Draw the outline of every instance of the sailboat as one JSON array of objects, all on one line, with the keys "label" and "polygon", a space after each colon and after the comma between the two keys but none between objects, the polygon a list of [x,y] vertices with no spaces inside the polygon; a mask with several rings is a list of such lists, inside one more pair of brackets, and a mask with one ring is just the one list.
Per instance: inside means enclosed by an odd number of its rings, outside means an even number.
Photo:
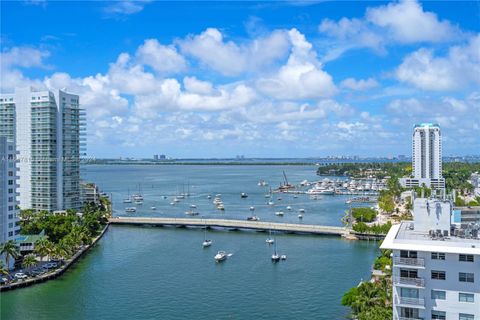
[{"label": "sailboat", "polygon": [[209,239],[207,239],[207,228],[206,223],[205,221],[204,236],[204,240],[202,244],[203,248],[204,248],[208,247],[212,245],[213,241]]},{"label": "sailboat", "polygon": [[125,203],[131,203],[132,201],[130,194],[129,188],[128,190],[128,194],[127,198],[126,198],[122,201]]},{"label": "sailboat", "polygon": [[275,239],[275,235],[274,238],[274,252],[271,257],[272,262],[278,262],[280,260],[280,256],[277,252],[277,248]]},{"label": "sailboat", "polygon": [[266,241],[267,245],[268,243],[269,245],[274,243],[275,242],[273,238],[272,240],[271,234],[271,230],[269,230],[269,237]]}]

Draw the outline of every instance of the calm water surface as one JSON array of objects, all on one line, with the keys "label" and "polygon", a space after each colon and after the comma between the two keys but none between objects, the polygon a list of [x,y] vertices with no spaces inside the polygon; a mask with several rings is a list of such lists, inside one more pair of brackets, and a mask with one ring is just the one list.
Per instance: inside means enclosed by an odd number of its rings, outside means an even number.
[{"label": "calm water surface", "polygon": [[[278,252],[289,255],[287,260],[273,265],[269,259],[273,249],[265,243],[266,234],[257,232],[209,231],[208,235],[215,243],[205,250],[201,247],[204,231],[169,228],[148,228],[115,226],[110,228],[98,245],[60,279],[32,287],[1,294],[1,319],[268,319],[343,319],[349,310],[339,305],[342,294],[361,280],[368,277],[372,261],[377,252],[377,243],[351,242],[334,237],[317,236],[277,235]],[[89,166],[87,177],[98,182],[105,191],[113,193],[119,215],[124,209],[121,201],[128,187],[142,181],[142,192],[146,198],[145,211],[136,215],[185,215],[168,204],[162,204],[161,194],[176,194],[176,186],[188,178],[193,196],[181,204],[187,209],[192,198],[205,215],[219,215],[204,197],[207,193],[222,193],[227,210],[223,215],[227,218],[244,217],[249,214],[248,207],[254,205],[262,219],[279,220],[266,206],[262,209],[261,204],[264,200],[264,192],[256,184],[259,179],[266,179],[272,185],[275,179],[281,181],[281,167],[233,167],[177,166],[161,167],[121,166],[121,171],[115,167]],[[337,220],[344,213],[344,198],[331,196],[321,200],[311,200],[305,197],[287,199],[292,207],[306,207],[305,219],[309,223],[339,224]],[[316,179],[313,167],[288,167],[287,175],[294,183],[306,179]],[[217,250],[225,250],[233,255],[219,265],[212,259]],[[248,204],[238,196],[240,192],[249,192]],[[156,204],[158,212],[150,212],[148,201]],[[297,220],[296,214],[286,215],[284,219]],[[284,195],[281,201],[288,201]]]}]

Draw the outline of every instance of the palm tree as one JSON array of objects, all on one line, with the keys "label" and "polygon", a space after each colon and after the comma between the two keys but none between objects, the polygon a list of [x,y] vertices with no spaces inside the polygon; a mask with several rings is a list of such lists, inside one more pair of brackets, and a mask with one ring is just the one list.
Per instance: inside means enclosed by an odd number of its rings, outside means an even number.
[{"label": "palm tree", "polygon": [[60,242],[60,243],[55,245],[53,249],[52,256],[58,259],[63,260],[69,255],[69,250],[65,243],[66,242]]},{"label": "palm tree", "polygon": [[43,257],[47,256],[47,257],[52,253],[53,247],[53,243],[47,239],[46,238],[42,238],[35,243],[35,252],[40,256],[40,260],[43,261]]},{"label": "palm tree", "polygon": [[14,260],[15,259],[17,258],[19,254],[18,249],[15,242],[12,240],[10,240],[1,245],[0,254],[1,255],[5,254],[6,266],[7,270],[9,270],[10,266],[9,261],[10,263],[10,258],[11,256]]},{"label": "palm tree", "polygon": [[28,273],[30,273],[32,267],[36,266],[37,262],[37,260],[34,254],[29,254],[25,256],[22,263],[22,266],[28,270]]},{"label": "palm tree", "polygon": [[1,259],[0,261],[0,275],[7,275],[9,274],[7,269],[4,265],[3,261]]}]

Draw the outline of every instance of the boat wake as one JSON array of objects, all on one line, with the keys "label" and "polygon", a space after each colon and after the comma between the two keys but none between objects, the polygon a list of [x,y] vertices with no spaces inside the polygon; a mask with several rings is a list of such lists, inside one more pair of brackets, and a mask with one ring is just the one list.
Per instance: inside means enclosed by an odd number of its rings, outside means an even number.
[{"label": "boat wake", "polygon": [[233,256],[233,253],[229,253],[227,256],[229,257]]}]

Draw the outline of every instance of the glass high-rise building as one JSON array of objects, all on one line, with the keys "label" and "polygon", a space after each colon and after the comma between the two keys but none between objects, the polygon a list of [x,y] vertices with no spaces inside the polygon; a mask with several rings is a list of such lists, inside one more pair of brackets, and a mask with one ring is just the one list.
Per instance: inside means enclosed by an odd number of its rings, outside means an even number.
[{"label": "glass high-rise building", "polygon": [[32,88],[17,88],[13,94],[0,94],[0,136],[5,136],[15,142],[17,150],[17,164],[19,180],[19,204],[22,209],[46,210],[51,211],[69,209],[79,209],[82,205],[80,195],[80,157],[84,151],[83,131],[85,126],[85,112],[80,108],[79,96],[61,90],[57,92],[47,91],[38,91]]}]

